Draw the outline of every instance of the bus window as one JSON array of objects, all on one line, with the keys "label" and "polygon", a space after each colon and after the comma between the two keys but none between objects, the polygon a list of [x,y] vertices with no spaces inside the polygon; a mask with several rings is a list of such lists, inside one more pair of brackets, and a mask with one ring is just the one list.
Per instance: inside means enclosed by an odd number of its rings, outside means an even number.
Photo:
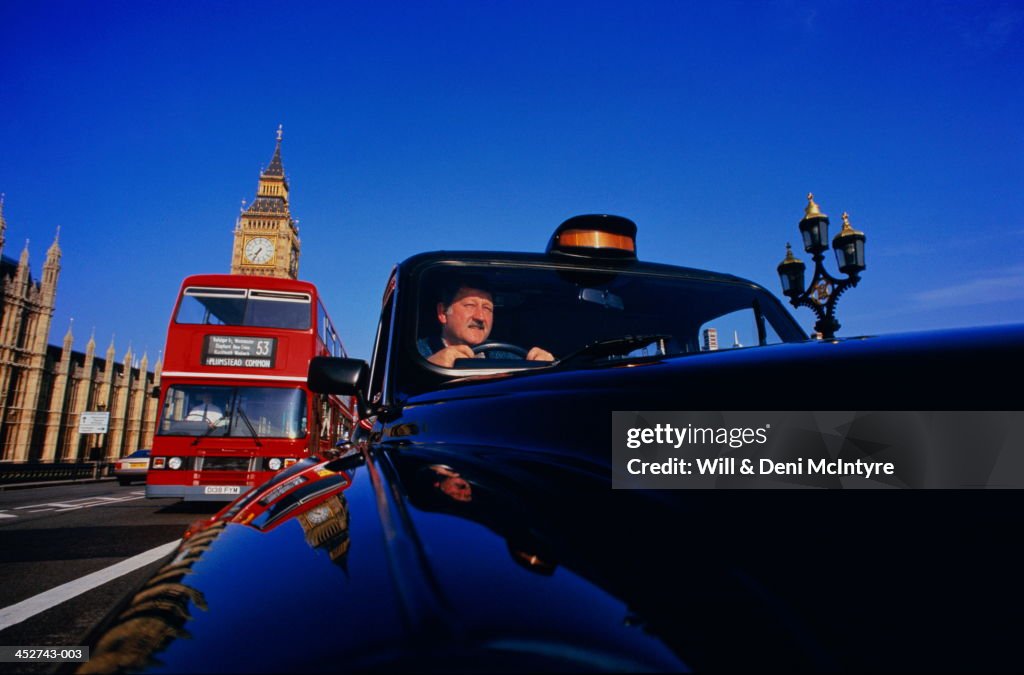
[{"label": "bus window", "polygon": [[305,392],[300,389],[268,387],[234,387],[191,385],[175,385],[168,388],[159,433],[166,436],[214,436],[247,437],[297,439],[305,436],[307,425]]},{"label": "bus window", "polygon": [[191,288],[186,290],[176,317],[176,322],[180,324],[237,325],[242,323],[244,312],[246,291],[242,289],[208,288]]},{"label": "bus window", "polygon": [[245,321],[244,325],[304,330],[310,328],[310,299],[308,295],[252,290],[250,293],[245,315]]},{"label": "bus window", "polygon": [[318,329],[318,335],[322,342],[327,354],[337,357],[345,356],[340,339],[322,304],[318,302],[318,317],[317,321]]},{"label": "bus window", "polygon": [[229,419],[224,412],[230,409],[233,392],[233,387],[191,385],[193,386],[173,386],[169,388],[165,397],[163,414],[159,431],[163,435],[192,436],[222,436],[227,433]]},{"label": "bus window", "polygon": [[308,294],[239,289],[190,287],[185,289],[175,322],[179,324],[230,325],[307,330],[310,326],[311,299]]},{"label": "bus window", "polygon": [[332,346],[335,356],[342,357],[346,356],[339,337],[338,337],[337,333],[332,331]]},{"label": "bus window", "polygon": [[317,305],[317,319],[318,335],[322,342],[329,348],[328,335],[328,326],[329,322],[327,316],[326,311],[321,302]]},{"label": "bus window", "polygon": [[307,421],[306,416],[305,393],[299,389],[268,388],[262,387],[239,387],[234,407],[230,436],[239,437],[251,436],[254,430],[259,438],[299,438],[305,436]]}]

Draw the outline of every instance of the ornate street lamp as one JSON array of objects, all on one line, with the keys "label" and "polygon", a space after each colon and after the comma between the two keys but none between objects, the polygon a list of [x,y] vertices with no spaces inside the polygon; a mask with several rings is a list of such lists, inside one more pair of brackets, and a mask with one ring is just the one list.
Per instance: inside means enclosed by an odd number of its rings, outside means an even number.
[{"label": "ornate street lamp", "polygon": [[839,280],[828,273],[823,264],[824,252],[828,250],[828,217],[822,213],[813,199],[813,194],[808,194],[808,205],[805,210],[805,215],[799,224],[805,251],[811,254],[815,267],[810,285],[805,289],[804,282],[806,266],[802,261],[795,257],[789,243],[785,259],[777,267],[784,294],[794,307],[809,307],[818,316],[814,328],[825,339],[832,339],[840,326],[835,317],[835,306],[840,296],[849,288],[857,285],[860,273],[865,269],[864,248],[866,240],[864,233],[856,230],[850,225],[848,213],[843,214],[843,226],[832,242],[839,270],[848,277]]}]

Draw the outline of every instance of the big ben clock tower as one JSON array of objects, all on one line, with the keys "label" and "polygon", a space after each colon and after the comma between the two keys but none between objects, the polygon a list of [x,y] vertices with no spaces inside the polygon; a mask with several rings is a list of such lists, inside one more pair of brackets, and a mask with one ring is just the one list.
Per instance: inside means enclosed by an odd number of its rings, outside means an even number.
[{"label": "big ben clock tower", "polygon": [[289,187],[283,169],[280,155],[283,129],[279,126],[274,154],[269,165],[260,175],[256,199],[240,215],[235,226],[231,273],[235,274],[267,276],[296,279],[298,275],[298,266],[300,249],[297,222],[291,218],[289,206]]}]

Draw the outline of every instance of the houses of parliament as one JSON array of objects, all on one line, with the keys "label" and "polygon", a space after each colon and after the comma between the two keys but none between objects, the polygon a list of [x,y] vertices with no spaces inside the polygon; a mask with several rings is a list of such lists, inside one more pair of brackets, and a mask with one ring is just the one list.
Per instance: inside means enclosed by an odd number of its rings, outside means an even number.
[{"label": "houses of parliament", "polygon": [[[5,254],[9,227],[4,211],[4,197],[0,195],[0,463],[112,461],[142,447],[151,447],[158,416],[158,400],[150,394],[160,384],[161,361],[150,364],[148,353],[138,357],[129,347],[119,360],[113,339],[102,355],[97,355],[95,335],[89,337],[84,353],[74,349],[73,325],[68,327],[60,345],[49,344],[62,258],[58,228],[38,278],[32,275],[28,241],[17,260]],[[281,160],[282,131],[279,126],[275,149],[270,163],[260,174],[256,197],[236,220],[230,269],[232,273],[297,278],[300,247],[297,223],[290,214],[288,183]],[[78,432],[83,412],[109,412],[107,433],[99,434]]]}]

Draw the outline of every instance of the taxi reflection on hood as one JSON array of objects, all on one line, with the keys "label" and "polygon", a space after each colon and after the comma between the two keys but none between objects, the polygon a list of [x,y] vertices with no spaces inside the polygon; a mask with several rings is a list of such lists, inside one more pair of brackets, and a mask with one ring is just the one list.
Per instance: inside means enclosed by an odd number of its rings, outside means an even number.
[{"label": "taxi reflection on hood", "polygon": [[532,572],[547,576],[552,575],[557,566],[550,546],[539,537],[526,504],[511,491],[506,490],[499,479],[488,472],[482,472],[467,464],[459,463],[458,470],[449,464],[437,463],[424,464],[416,458],[407,455],[397,459],[396,464],[409,490],[409,500],[411,504],[426,511],[443,512],[482,524],[505,540],[512,560]]}]

